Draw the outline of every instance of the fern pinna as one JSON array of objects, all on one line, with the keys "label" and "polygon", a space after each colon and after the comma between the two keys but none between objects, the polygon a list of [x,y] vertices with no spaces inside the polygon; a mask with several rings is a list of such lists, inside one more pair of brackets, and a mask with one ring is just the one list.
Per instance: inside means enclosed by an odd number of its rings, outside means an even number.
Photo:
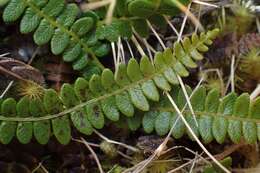
[{"label": "fern pinna", "polygon": [[53,89],[47,89],[44,94],[43,100],[29,100],[26,96],[17,102],[12,98],[8,98],[2,102],[1,107],[0,141],[5,144],[10,142],[15,135],[21,143],[28,143],[31,139],[33,134],[37,141],[42,144],[46,144],[50,138],[51,129],[59,142],[66,145],[70,140],[71,136],[70,119],[75,127],[81,132],[88,135],[92,133],[93,129],[100,129],[104,127],[105,123],[105,118],[115,122],[120,120],[120,112],[127,117],[131,129],[136,129],[135,122],[143,116],[134,116],[135,108],[145,112],[151,110],[148,100],[159,102],[159,89],[163,91],[169,91],[172,89],[171,85],[178,85],[178,75],[185,78],[189,73],[187,69],[196,67],[195,61],[203,58],[200,52],[204,52],[208,49],[207,45],[210,45],[218,33],[218,29],[198,35],[194,33],[191,39],[185,38],[182,43],[175,43],[173,48],[168,48],[163,52],[157,52],[152,63],[147,56],[141,58],[140,65],[133,57],[128,63],[128,65],[120,64],[114,75],[110,69],[104,69],[101,76],[97,75],[93,75],[89,82],[82,78],[77,79],[74,85],[66,84],[62,86],[60,94],[56,93]]}]

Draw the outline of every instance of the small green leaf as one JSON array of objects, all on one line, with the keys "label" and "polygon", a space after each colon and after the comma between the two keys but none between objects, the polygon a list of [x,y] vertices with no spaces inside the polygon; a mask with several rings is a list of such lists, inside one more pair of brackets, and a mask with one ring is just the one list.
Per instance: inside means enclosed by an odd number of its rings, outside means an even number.
[{"label": "small green leaf", "polygon": [[[6,144],[10,143],[13,138],[15,135],[16,128],[17,124],[16,122],[8,121],[2,121],[0,125],[0,139],[1,143]],[[6,117],[15,117],[16,115],[16,101],[12,98],[8,98],[2,103],[1,108],[2,115]]]},{"label": "small green leaf", "polygon": [[136,16],[143,18],[146,18],[154,14],[155,13],[157,8],[158,8],[158,4],[161,2],[157,0],[150,1],[144,0],[133,0],[135,1],[130,1],[128,5],[128,10],[131,15]]},{"label": "small green leaf", "polygon": [[114,78],[114,74],[113,73],[110,69],[106,68],[107,69],[104,69],[101,76],[101,80],[102,86],[103,86],[105,90],[112,92],[117,89],[119,88],[116,83]]},{"label": "small green leaf", "polygon": [[93,27],[94,23],[93,19],[90,17],[84,17],[79,19],[72,25],[71,30],[77,34],[78,36],[82,36],[88,32],[89,32],[92,27]]},{"label": "small green leaf", "polygon": [[13,22],[17,20],[23,13],[26,7],[26,4],[24,0],[10,0],[10,1],[7,6],[4,10],[3,14],[3,18],[4,22]]},{"label": "small green leaf", "polygon": [[51,89],[47,89],[44,96],[44,106],[46,111],[50,114],[54,114],[58,113],[63,110],[63,105],[61,101],[58,96],[57,92],[55,90]]},{"label": "small green leaf", "polygon": [[149,104],[146,98],[143,94],[141,88],[138,86],[137,86],[133,88],[128,90],[132,103],[136,106],[135,107],[143,111],[148,111],[149,109]]},{"label": "small green leaf", "polygon": [[140,64],[140,69],[144,77],[147,77],[155,73],[155,69],[151,62],[147,56],[143,56],[141,59]]},{"label": "small green leaf", "polygon": [[38,26],[40,22],[41,18],[40,16],[36,15],[32,8],[27,8],[27,10],[25,12],[24,16],[22,18],[20,25],[20,32],[25,34],[28,33],[29,33],[35,30]]},{"label": "small green leaf", "polygon": [[[235,103],[234,107],[233,116],[242,117],[247,117],[248,115],[249,109],[250,99],[248,94],[242,94],[242,95],[238,97]],[[242,135],[242,124],[240,121],[236,120],[229,120],[228,131],[229,136],[231,140],[235,143],[239,143]]]},{"label": "small green leaf", "polygon": [[79,56],[77,60],[74,62],[72,66],[74,70],[80,70],[84,69],[87,65],[89,61],[88,56],[88,55],[82,52]]},{"label": "small green leaf", "polygon": [[[47,143],[48,142],[50,137],[51,129],[50,121],[49,120],[45,120],[43,121],[39,121],[33,122],[33,127],[34,135],[36,139],[39,143],[43,145]],[[41,100],[37,99],[35,100],[31,100],[29,107],[31,115],[34,117],[41,117],[46,115],[46,112],[44,108],[44,105]]]},{"label": "small green leaf", "polygon": [[51,39],[54,33],[54,28],[46,19],[42,19],[44,20],[41,20],[39,27],[38,27],[33,36],[35,43],[40,46],[45,44],[49,42]]},{"label": "small green leaf", "polygon": [[62,11],[65,5],[65,1],[63,0],[49,0],[49,2],[47,4],[42,10],[43,13],[46,14],[51,17],[55,17],[59,15]]},{"label": "small green leaf", "polygon": [[98,42],[92,47],[91,48],[96,56],[99,57],[103,57],[109,53],[111,48],[110,49],[110,44]]},{"label": "small green leaf", "polygon": [[186,53],[183,48],[181,44],[180,43],[176,43],[174,44],[174,48],[175,52],[174,53],[178,60],[179,60],[187,67],[192,68],[196,68],[197,66],[197,64],[190,58],[189,54]]},{"label": "small green leaf", "polygon": [[[29,143],[32,137],[33,133],[33,129],[32,122],[18,122],[16,133],[17,138],[22,144],[26,144]],[[22,97],[24,98],[20,99],[16,106],[17,111],[17,115],[20,117],[25,117],[30,116],[30,112],[29,107],[30,102],[28,98],[29,97]]]},{"label": "small green leaf", "polygon": [[[228,123],[227,119],[226,119],[222,117],[215,117],[213,123],[212,129],[213,135],[218,143],[223,143],[226,137],[228,127]],[[237,97],[235,93],[231,93],[224,97],[220,104],[218,109],[218,113],[220,113],[224,115],[231,115],[233,112],[234,103],[235,103]]]},{"label": "small green leaf", "polygon": [[72,3],[67,5],[66,6],[65,8],[62,12],[57,19],[57,23],[58,23],[64,26],[65,27],[70,27],[72,25],[80,11],[79,10],[76,4]]},{"label": "small green leaf", "polygon": [[[69,119],[67,115],[64,115],[64,116],[57,118],[56,118],[52,120],[52,124],[53,132],[58,141],[62,144],[68,144],[71,138],[71,132]],[[61,112],[63,110],[63,106],[62,102],[59,98],[57,92],[52,89],[47,89],[44,96],[44,106],[48,113],[53,114]]]},{"label": "small green leaf", "polygon": [[[259,97],[255,100],[254,100],[250,107],[249,113],[250,115],[250,117],[258,119],[260,119],[260,99]],[[260,124],[257,124],[257,131],[258,141],[260,138],[260,132],[259,134],[260,130]]]},{"label": "small green leaf", "polygon": [[0,7],[3,6],[11,0],[0,0]]},{"label": "small green leaf", "polygon": [[160,112],[158,116],[156,117],[155,124],[155,129],[157,134],[161,136],[166,135],[168,132],[170,128],[171,113],[169,112]]},{"label": "small green leaf", "polygon": [[51,40],[51,50],[54,55],[56,55],[61,54],[68,45],[70,41],[69,35],[66,33],[65,33],[59,29],[57,29],[54,34]]},{"label": "small green leaf", "polygon": [[84,108],[86,108],[87,116],[88,119],[94,128],[95,127],[97,129],[101,129],[103,128],[105,123],[104,121],[105,121],[103,113],[99,104],[97,103],[92,103],[94,104],[89,104]]},{"label": "small green leaf", "polygon": [[67,115],[63,116],[59,118],[56,118],[51,121],[52,123],[53,132],[58,141],[62,144],[65,145],[69,143],[71,138],[71,132],[70,123],[69,119]]},{"label": "small green leaf", "polygon": [[116,104],[117,106],[120,111],[121,112],[128,117],[132,117],[134,114],[134,107],[131,101],[130,102],[130,98],[128,92],[123,92],[120,94],[116,95]]},{"label": "small green leaf", "polygon": [[83,110],[79,110],[79,111],[72,112],[70,117],[73,124],[79,132],[84,133],[82,134],[88,135],[92,134],[93,130],[93,128],[90,123],[87,117],[87,115]]},{"label": "small green leaf", "polygon": [[[211,116],[203,115],[202,115],[199,120],[199,131],[204,143],[209,143],[213,140],[212,127],[213,120]],[[219,91],[215,89],[212,89],[208,94],[205,101],[205,112],[214,113],[216,113],[218,109],[219,103]]]},{"label": "small green leaf", "polygon": [[90,80],[89,83],[89,87],[91,91],[95,96],[99,96],[106,93],[105,92],[105,91],[103,87],[102,86],[101,81],[101,77],[98,75],[93,75]]},{"label": "small green leaf", "polygon": [[85,101],[89,99],[90,98],[90,94],[89,96],[90,93],[89,90],[88,86],[89,88],[88,82],[83,78],[81,77],[77,79],[74,85],[74,90],[76,95],[81,101]]},{"label": "small green leaf", "polygon": [[141,84],[141,87],[144,94],[147,98],[153,101],[159,101],[159,93],[153,81],[151,80],[149,80]]},{"label": "small green leaf", "polygon": [[80,44],[78,43],[76,43],[72,41],[71,40],[68,46],[65,50],[63,54],[63,60],[66,62],[70,62],[74,61],[78,58],[81,53],[81,49],[82,51]]},{"label": "small green leaf", "polygon": [[142,116],[140,114],[136,114],[132,117],[128,117],[127,119],[127,123],[129,127],[129,128],[131,131],[135,131],[141,126],[142,122]]},{"label": "small green leaf", "polygon": [[186,127],[185,129],[185,125],[182,120],[177,113],[174,112],[172,116],[172,119],[170,124],[175,126],[174,127],[174,128],[172,132],[172,136],[176,139],[178,139],[182,137],[184,135]]},{"label": "small green leaf", "polygon": [[116,102],[115,97],[111,97],[113,96],[106,98],[105,99],[101,101],[101,106],[103,111],[107,118],[113,121],[118,121],[119,119],[119,114],[118,110],[116,106]]},{"label": "small green leaf", "polygon": [[142,122],[143,128],[146,133],[148,133],[148,134],[153,132],[155,125],[155,121],[158,114],[158,112],[154,111],[148,111],[150,112],[145,112]]},{"label": "small green leaf", "polygon": [[[201,112],[204,111],[205,102],[206,98],[206,88],[202,86],[197,89],[196,90],[193,94],[190,101],[194,112],[199,111]],[[199,137],[199,128],[196,123],[194,119],[193,115],[189,114],[186,117],[186,119],[196,136]],[[195,140],[194,139],[190,132],[186,129],[189,136],[191,140]],[[195,118],[197,118],[196,120],[198,121],[197,115]]]},{"label": "small green leaf", "polygon": [[74,106],[79,104],[79,100],[74,91],[74,89],[70,84],[64,83],[66,84],[63,84],[61,89],[60,96],[61,99],[63,104],[68,108],[70,108]]},{"label": "small green leaf", "polygon": [[136,20],[132,20],[132,25],[134,29],[140,36],[145,38],[149,36],[149,28],[147,23],[145,19],[134,19]]}]

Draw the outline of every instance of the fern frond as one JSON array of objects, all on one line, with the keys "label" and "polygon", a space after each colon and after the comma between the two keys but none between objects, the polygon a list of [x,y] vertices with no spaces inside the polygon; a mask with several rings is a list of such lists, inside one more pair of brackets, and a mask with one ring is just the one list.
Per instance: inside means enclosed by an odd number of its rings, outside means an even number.
[{"label": "fern frond", "polygon": [[[134,116],[135,108],[141,111],[149,111],[151,108],[148,100],[158,102],[159,100],[159,90],[168,91],[173,90],[171,85],[178,85],[178,80],[177,76],[185,77],[189,75],[188,68],[193,68],[197,66],[194,61],[202,59],[201,52],[206,52],[209,46],[218,33],[218,29],[205,33],[201,33],[199,36],[194,33],[191,39],[185,38],[183,43],[175,43],[173,48],[168,48],[163,52],[159,52],[155,55],[154,64],[150,61],[148,57],[142,57],[139,65],[136,59],[132,58],[127,65],[123,64],[119,64],[118,69],[115,73],[108,69],[103,70],[102,75],[93,75],[89,82],[82,78],[78,78],[73,86],[69,84],[64,84],[59,94],[52,89],[45,90],[43,100],[34,100],[29,103],[29,110],[23,114],[22,118],[17,116],[17,106],[20,104],[21,100],[16,104],[15,100],[11,99],[4,100],[2,104],[0,120],[2,120],[0,127],[0,141],[7,144],[14,137],[17,127],[17,122],[33,122],[35,138],[42,144],[49,141],[51,125],[54,134],[60,143],[67,144],[70,140],[70,124],[69,117],[76,128],[81,132],[88,135],[92,133],[93,128],[100,129],[104,127],[106,118],[115,122],[119,120],[121,113],[127,117],[130,128],[134,130],[138,128],[138,122],[141,122],[142,116]],[[170,114],[168,113],[162,117],[167,122]],[[7,135],[7,139],[1,137]],[[12,125],[5,126],[7,123]],[[25,139],[20,141],[24,141],[29,142]]]},{"label": "fern frond", "polygon": [[[259,97],[253,101],[251,101],[248,93],[244,93],[239,96],[235,93],[231,93],[221,99],[219,96],[220,95],[219,90],[213,89],[206,94],[206,89],[202,86],[193,93],[191,97],[191,103],[194,109],[199,126],[196,126],[196,124],[189,109],[185,108],[184,109],[185,99],[182,92],[179,87],[172,91],[173,97],[181,110],[184,107],[183,114],[196,135],[202,139],[204,143],[209,143],[215,139],[218,143],[222,143],[229,137],[230,140],[235,143],[239,143],[241,140],[245,140],[246,142],[251,144],[260,139],[260,99]],[[143,128],[146,133],[151,133],[155,130],[158,135],[164,135],[168,133],[172,125],[175,124],[172,136],[176,138],[181,138],[186,133],[192,141],[193,138],[171,105],[169,101],[165,99],[160,100],[160,103],[151,110],[145,113],[142,120],[142,124]]]},{"label": "fern frond", "polygon": [[[117,15],[124,17],[115,18],[110,25],[102,25],[98,16],[95,12],[89,11],[83,14],[79,18],[80,11],[75,3],[66,4],[64,0],[5,0],[0,5],[7,4],[3,12],[3,20],[7,23],[16,21],[21,17],[20,30],[23,34],[33,33],[33,38],[36,44],[40,46],[45,44],[50,43],[51,51],[54,55],[62,54],[64,62],[73,62],[73,69],[88,73],[88,65],[91,58],[95,64],[103,69],[103,65],[99,61],[97,57],[105,56],[109,52],[110,48],[106,42],[101,42],[100,40],[106,39],[112,42],[117,41],[119,37],[123,37],[130,38],[132,34],[132,26],[140,35],[144,37],[148,35],[148,26],[145,20],[151,20],[152,24],[155,21],[160,26],[162,22],[166,23],[162,15],[164,14],[173,16],[180,12],[179,10],[173,2],[156,0],[154,2],[146,0],[119,1],[117,4]],[[183,5],[190,3],[190,0],[180,0]]]},{"label": "fern frond", "polygon": [[40,46],[50,42],[51,52],[56,55],[62,54],[64,61],[73,63],[73,69],[78,70],[85,70],[89,60],[88,54],[99,66],[103,67],[98,60],[96,56],[98,56],[93,49],[103,47],[103,54],[107,53],[109,49],[105,49],[106,47],[97,40],[93,41],[93,39],[90,45],[88,41],[89,40],[90,34],[95,27],[97,18],[89,16],[78,18],[80,11],[75,3],[66,4],[64,0],[10,0],[3,12],[3,20],[7,23],[13,22],[21,18],[20,27],[21,33],[26,34],[33,32],[33,37],[36,44]]}]

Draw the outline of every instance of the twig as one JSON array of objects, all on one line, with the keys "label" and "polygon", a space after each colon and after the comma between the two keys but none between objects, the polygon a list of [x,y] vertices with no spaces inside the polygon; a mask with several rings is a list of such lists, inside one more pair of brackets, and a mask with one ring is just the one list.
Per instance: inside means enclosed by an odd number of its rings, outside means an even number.
[{"label": "twig", "polygon": [[[186,12],[185,11],[185,16],[182,23],[181,28],[179,32],[179,36],[177,40],[177,42],[181,41],[181,36],[183,33],[184,29],[186,25],[185,25],[187,20],[188,14],[189,13],[187,13],[189,11],[191,4],[189,4],[187,8],[187,11],[187,12]],[[197,24],[194,26],[199,26]]]},{"label": "twig", "polygon": [[27,64],[30,65],[31,64],[38,53],[40,49],[39,45],[33,53],[32,57],[30,59]]},{"label": "twig", "polygon": [[82,10],[85,11],[96,9],[107,5],[111,3],[111,0],[101,0],[103,1],[91,2],[82,4],[81,7]]},{"label": "twig", "polygon": [[189,173],[192,173],[193,169],[195,166],[198,154],[197,151],[194,159],[193,158],[194,162],[193,160],[192,165],[190,169]]},{"label": "twig", "polygon": [[204,29],[200,22],[189,10],[191,4],[189,4],[188,8],[181,3],[177,0],[171,0],[171,2],[173,2],[180,10],[186,14],[186,17],[187,15],[196,27],[197,25],[200,31],[204,31]]},{"label": "twig", "polygon": [[196,135],[193,131],[188,123],[179,109],[173,100],[171,96],[167,91],[166,94],[171,103],[178,114],[187,128],[189,132],[190,132],[192,136],[198,144],[209,157],[225,172],[228,173],[230,173],[230,171],[222,165],[219,161],[215,159],[213,155],[210,154],[210,153],[204,146]]},{"label": "twig", "polygon": [[2,72],[7,74],[22,81],[27,82],[29,81],[25,79],[15,73],[12,72],[4,68],[0,65],[0,71],[2,71]]},{"label": "twig", "polygon": [[6,88],[3,92],[0,97],[0,99],[2,99],[11,87],[13,85],[14,81],[10,81],[12,82],[9,82],[8,86]]},{"label": "twig", "polygon": [[105,20],[106,25],[107,24],[111,24],[113,16],[114,11],[116,4],[116,0],[110,0],[110,4],[108,8]]},{"label": "twig", "polygon": [[214,4],[212,4],[205,2],[197,0],[193,0],[192,2],[202,5],[216,8],[219,8],[219,6]]},{"label": "twig", "polygon": [[4,57],[11,54],[9,53],[3,53],[5,54],[0,54],[0,58],[6,58]]},{"label": "twig", "polygon": [[178,38],[179,36],[179,34],[177,30],[174,26],[166,16],[164,16],[164,18],[168,24],[175,33],[177,36]]},{"label": "twig", "polygon": [[[88,142],[89,146],[96,147],[100,147],[100,145],[99,144],[91,143],[93,142]],[[73,141],[84,144],[84,142],[83,141],[78,139],[72,138],[72,142]]]},{"label": "twig", "polygon": [[116,72],[117,66],[116,63],[117,65],[116,60],[116,56],[115,43],[113,42],[111,43],[113,58],[115,70]]},{"label": "twig", "polygon": [[81,139],[82,141],[89,150],[93,156],[96,162],[99,169],[99,171],[100,173],[104,173],[104,172],[101,165],[99,160],[96,154],[93,149],[92,149],[88,143],[85,139],[81,137]]},{"label": "twig", "polygon": [[259,17],[257,17],[256,20],[257,28],[259,34],[260,32],[260,24]]},{"label": "twig", "polygon": [[[187,162],[176,168],[172,170],[167,172],[168,173],[173,173],[187,166],[192,163],[193,163],[195,158]],[[198,160],[194,162],[198,162],[201,160]],[[198,155],[201,157],[203,157],[201,155],[203,154]]]},{"label": "twig", "polygon": [[45,173],[49,173],[47,169],[42,165],[42,162],[40,162],[37,167],[32,170],[32,173],[38,172],[37,171],[41,168]]},{"label": "twig", "polygon": [[131,47],[128,41],[126,40],[125,40],[127,44],[128,49],[130,53],[131,57],[134,57],[134,55]]},{"label": "twig", "polygon": [[187,92],[184,84],[180,76],[178,74],[177,77],[180,84],[186,100],[189,108],[190,109],[194,120],[197,127],[198,127],[198,123],[196,118],[195,113],[193,109],[191,104],[190,99]]},{"label": "twig", "polygon": [[136,148],[126,144],[116,141],[109,139],[100,133],[96,130],[94,128],[94,133],[95,133],[102,139],[110,143],[114,144],[119,145],[128,149],[134,152],[138,152],[140,150]]},{"label": "twig", "polygon": [[234,66],[235,64],[235,56],[234,55],[232,56],[231,65],[230,79],[231,83],[231,91],[234,92],[235,92],[235,80],[234,82],[235,70]]},{"label": "twig", "polygon": [[147,19],[147,22],[149,27],[152,31],[158,40],[160,44],[163,48],[164,49],[166,49],[166,47],[162,40],[151,24]]},{"label": "twig", "polygon": [[258,84],[254,91],[251,93],[250,98],[252,100],[254,100],[259,94],[260,96],[260,84]]},{"label": "twig", "polygon": [[145,56],[146,55],[144,51],[138,42],[134,35],[131,37],[131,39],[137,48],[137,49],[141,55],[141,56]]}]

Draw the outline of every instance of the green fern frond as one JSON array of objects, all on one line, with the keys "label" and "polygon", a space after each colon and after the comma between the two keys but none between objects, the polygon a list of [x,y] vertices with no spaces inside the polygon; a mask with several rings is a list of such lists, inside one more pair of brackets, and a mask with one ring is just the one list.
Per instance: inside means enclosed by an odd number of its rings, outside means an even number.
[{"label": "green fern frond", "polygon": [[[191,103],[195,112],[199,126],[196,126],[196,124],[189,109],[184,107],[185,104],[185,99],[180,88],[177,88],[172,91],[172,95],[181,111],[184,108],[183,114],[196,135],[202,139],[204,143],[209,143],[214,139],[219,143],[223,143],[228,136],[230,140],[235,143],[239,143],[241,140],[245,140],[246,142],[251,144],[260,139],[260,97],[251,102],[248,93],[245,93],[238,96],[233,92],[222,98],[219,97],[220,94],[218,90],[213,89],[206,94],[206,89],[202,86],[195,91],[191,96]],[[178,115],[172,107],[169,101],[166,98],[161,100],[159,104],[153,107],[154,109],[145,113],[142,120],[142,124],[143,128],[146,133],[151,133],[155,130],[158,135],[164,135],[168,133],[172,125],[175,125],[172,134],[173,138],[181,138],[186,133],[192,141],[193,138]],[[188,91],[192,91],[189,88]]]},{"label": "green fern frond", "polygon": [[[50,136],[51,126],[54,134],[60,143],[67,144],[70,140],[70,118],[75,127],[81,132],[88,135],[92,133],[93,129],[100,129],[104,127],[106,118],[115,122],[120,119],[120,113],[126,116],[130,125],[130,129],[134,130],[138,128],[138,122],[141,122],[142,116],[134,115],[136,109],[143,111],[149,111],[151,108],[148,100],[158,102],[159,100],[159,90],[166,91],[175,90],[171,86],[179,83],[177,76],[185,77],[189,75],[188,68],[192,68],[196,67],[195,61],[203,59],[201,52],[205,52],[218,33],[218,29],[205,33],[201,33],[199,36],[194,33],[191,39],[185,38],[183,43],[175,43],[173,48],[168,48],[163,52],[159,52],[155,55],[153,63],[146,57],[141,57],[140,64],[133,58],[126,64],[119,64],[118,69],[115,73],[108,69],[103,70],[102,75],[93,75],[89,82],[82,78],[78,78],[73,86],[69,84],[64,84],[59,94],[52,89],[45,90],[43,100],[33,100],[27,104],[27,99],[23,98],[16,104],[15,100],[11,99],[4,100],[1,107],[0,141],[3,143],[9,143],[14,136],[17,129],[17,122],[24,124],[24,122],[33,122],[33,133],[38,142],[42,144],[47,143]],[[25,112],[21,113],[16,111],[21,103],[28,105]],[[19,136],[18,139],[24,143],[28,142],[31,137],[31,131],[29,136]],[[169,122],[169,113],[163,115],[162,121]],[[29,125],[19,125],[23,127],[21,131],[32,127]],[[17,135],[22,133],[16,133]]]},{"label": "green fern frond", "polygon": [[[7,4],[3,12],[3,18],[4,22],[8,23],[16,21],[21,17],[20,30],[23,34],[33,33],[33,38],[36,44],[40,46],[45,44],[50,43],[51,51],[54,55],[62,54],[64,62],[73,62],[73,69],[85,72],[86,76],[90,69],[88,65],[91,60],[93,60],[95,64],[103,69],[103,66],[96,57],[101,57],[106,55],[110,49],[109,45],[105,42],[99,41],[105,39],[115,43],[119,37],[130,38],[132,34],[132,26],[140,35],[144,37],[148,35],[148,26],[146,20],[148,20],[161,26],[162,22],[166,23],[162,15],[169,15],[173,16],[180,12],[173,1],[161,1],[135,0],[127,1],[125,0],[117,2],[116,11],[118,13],[112,23],[108,25],[102,25],[102,22],[95,12],[89,11],[83,14],[79,17],[80,11],[75,3],[65,3],[65,0],[4,0],[0,5],[4,5]],[[190,4],[190,0],[181,0],[180,2],[184,5]]]},{"label": "green fern frond", "polygon": [[73,63],[73,69],[78,70],[85,70],[91,58],[98,65],[102,67],[96,56],[98,56],[93,49],[98,49],[99,47],[103,47],[103,54],[107,53],[109,49],[96,39],[90,43],[89,41],[95,27],[97,18],[88,16],[78,18],[80,11],[75,3],[66,4],[64,0],[10,0],[3,12],[3,20],[7,23],[16,21],[21,17],[20,30],[23,34],[33,33],[33,38],[36,44],[40,46],[50,42],[51,52],[56,55],[62,54],[64,61]]}]

